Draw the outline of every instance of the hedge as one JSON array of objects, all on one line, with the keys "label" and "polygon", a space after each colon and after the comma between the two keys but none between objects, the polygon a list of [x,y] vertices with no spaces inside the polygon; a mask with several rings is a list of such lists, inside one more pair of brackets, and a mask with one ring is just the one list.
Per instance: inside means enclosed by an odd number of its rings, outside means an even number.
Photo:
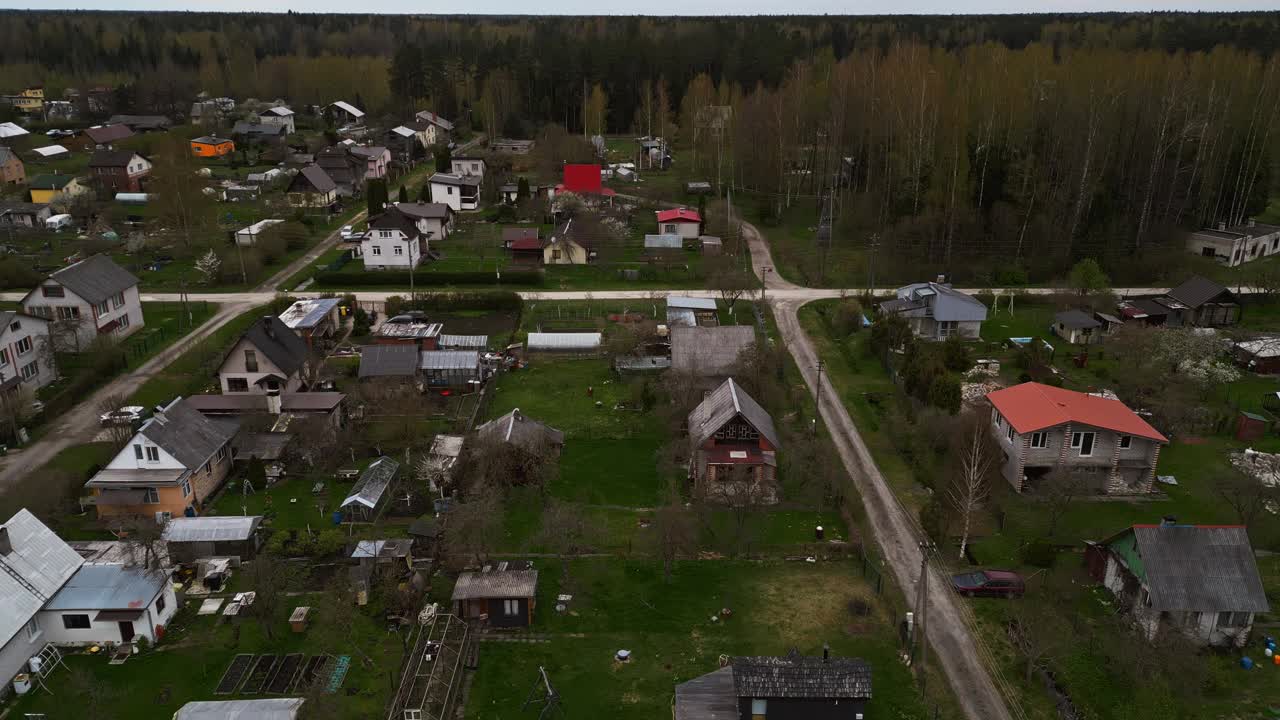
[{"label": "hedge", "polygon": [[508,291],[453,291],[451,292],[433,292],[420,295],[412,300],[403,296],[392,296],[387,298],[388,309],[394,301],[397,306],[397,313],[388,313],[397,314],[405,310],[438,311],[467,310],[479,310],[498,311],[518,313],[522,310],[523,300],[517,293]]},{"label": "hedge", "polygon": [[[544,273],[538,270],[502,271],[500,279],[492,272],[419,272],[414,275],[415,287],[425,290],[435,287],[455,285],[491,285],[495,284],[529,286],[541,286],[544,282]],[[315,275],[315,281],[318,286],[340,287],[383,286],[408,286],[410,281],[409,272],[397,270],[375,271],[339,271],[323,271]]]}]

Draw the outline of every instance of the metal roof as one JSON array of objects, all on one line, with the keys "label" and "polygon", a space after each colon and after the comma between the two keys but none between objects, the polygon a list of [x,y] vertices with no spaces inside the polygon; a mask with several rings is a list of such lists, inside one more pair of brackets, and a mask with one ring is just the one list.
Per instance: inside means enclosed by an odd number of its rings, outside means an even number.
[{"label": "metal roof", "polygon": [[476,599],[531,598],[536,596],[538,570],[496,570],[488,572],[462,572],[455,585],[452,596],[453,601]]},{"label": "metal roof", "polygon": [[41,608],[48,599],[54,596],[84,562],[79,554],[25,508],[17,512],[3,525],[13,549],[0,557],[0,607],[0,647],[20,631]]},{"label": "metal roof", "polygon": [[4,139],[29,135],[28,131],[11,122],[0,123],[0,139]]},{"label": "metal roof", "polygon": [[692,309],[676,307],[668,307],[666,313],[666,319],[668,327],[693,327],[697,326],[697,319],[695,311]]},{"label": "metal roof", "polygon": [[168,576],[166,572],[116,565],[82,565],[55,596],[45,606],[44,610],[136,610],[146,608],[165,587],[168,582]]},{"label": "metal roof", "polygon": [[290,392],[281,394],[281,412],[329,411],[334,409],[345,400],[346,394],[339,392]]},{"label": "metal roof", "polygon": [[340,100],[332,103],[330,107],[337,107],[343,110],[352,116],[356,118],[364,117],[365,113],[361,110],[350,104],[345,101]]},{"label": "metal roof", "polygon": [[683,239],[680,235],[672,234],[646,234],[644,238],[644,247],[647,249],[681,249],[683,246]]},{"label": "metal roof", "polygon": [[465,440],[464,436],[456,435],[442,435],[435,436],[429,451],[431,455],[454,458],[460,456],[462,451]]},{"label": "metal roof", "polygon": [[488,336],[484,335],[452,335],[442,334],[439,338],[438,344],[443,349],[466,349],[483,350],[488,347]]},{"label": "metal roof", "polygon": [[1165,444],[1169,440],[1120,401],[1033,382],[1027,382],[988,393],[986,397],[1017,433],[1024,434],[1071,422],[1114,431],[1118,433],[1146,438]]},{"label": "metal roof", "polygon": [[[151,487],[176,485],[189,474],[190,469],[131,468],[127,469],[101,469],[86,483],[86,487],[97,488],[105,488],[137,486]],[[100,495],[99,502],[103,504],[112,504],[102,500]]]},{"label": "metal roof", "polygon": [[683,308],[695,310],[714,311],[718,308],[716,302],[713,298],[703,298],[684,296],[668,296],[667,301],[667,308]]},{"label": "metal roof", "polygon": [[418,349],[412,345],[371,345],[361,347],[359,378],[380,377],[411,377],[415,375],[418,367]]},{"label": "metal roof", "polygon": [[507,414],[478,426],[475,430],[476,436],[483,441],[493,441],[509,443],[533,452],[539,451],[546,445],[564,445],[564,433],[541,422],[526,416],[516,407]]},{"label": "metal roof", "polygon": [[63,155],[69,153],[69,150],[64,146],[55,144],[55,145],[46,146],[33,149],[33,152],[43,157],[50,157]]},{"label": "metal roof", "polygon": [[1280,338],[1276,337],[1268,337],[1239,342],[1236,344],[1236,348],[1256,358],[1267,358],[1280,356]]},{"label": "metal roof", "polygon": [[696,447],[701,445],[734,418],[740,416],[775,447],[779,446],[778,435],[771,417],[767,411],[737,385],[733,379],[729,378],[707,396],[690,414],[687,420],[691,446]]},{"label": "metal roof", "polygon": [[477,351],[461,350],[439,350],[435,351],[422,351],[419,356],[419,370],[476,370],[479,366],[479,355]]},{"label": "metal roof", "polygon": [[177,517],[170,520],[164,528],[162,539],[169,542],[206,542],[241,541],[250,539],[264,518],[263,516],[232,516]]},{"label": "metal roof", "polygon": [[315,299],[299,300],[280,314],[279,318],[289,329],[308,329],[313,328],[320,324],[342,301],[338,298],[321,298]]},{"label": "metal roof", "polygon": [[410,539],[389,539],[385,540],[362,540],[358,542],[350,557],[355,558],[396,558],[405,557],[410,554],[414,542]]},{"label": "metal roof", "polygon": [[871,666],[863,660],[850,658],[830,658],[803,656],[794,650],[786,656],[733,657],[730,662],[732,668],[736,696],[743,698],[763,698],[870,699],[872,688]]},{"label": "metal roof", "polygon": [[418,339],[435,337],[439,336],[444,326],[440,323],[410,322],[388,322],[383,323],[373,334],[381,337],[409,339]]},{"label": "metal roof", "polygon": [[529,350],[587,350],[599,348],[602,338],[602,333],[540,332],[530,332],[527,337],[526,346]]},{"label": "metal roof", "polygon": [[756,343],[755,328],[745,325],[733,326],[703,327],[671,327],[672,357],[672,366],[674,370],[708,376],[726,375],[737,363],[741,353]]},{"label": "metal roof", "polygon": [[1157,611],[1211,611],[1266,612],[1269,606],[1245,526],[1193,526],[1189,525],[1157,526],[1146,525],[1132,527],[1142,560],[1142,568],[1150,594],[1152,608]]},{"label": "metal roof", "polygon": [[193,407],[182,402],[182,398],[178,398],[161,411],[157,413],[139,429],[138,434],[152,441],[180,462],[188,470],[197,470],[234,437],[235,431],[213,422]]},{"label": "metal roof", "polygon": [[213,701],[203,701],[189,702],[182,706],[174,716],[174,720],[294,720],[304,702],[304,698],[275,698],[269,699]]},{"label": "metal roof", "polygon": [[53,280],[86,301],[96,305],[139,284],[139,279],[118,265],[108,255],[95,255],[56,271],[49,276],[49,280]]},{"label": "metal roof", "polygon": [[1054,319],[1055,324],[1061,324],[1068,328],[1077,329],[1087,329],[1100,327],[1101,323],[1089,314],[1077,309],[1063,311],[1055,314]]},{"label": "metal roof", "polygon": [[882,310],[915,317],[932,317],[938,321],[985,321],[988,311],[987,307],[973,297],[957,290],[946,284],[933,282],[910,284],[896,290],[897,299],[881,303]]},{"label": "metal roof", "polygon": [[1234,302],[1235,298],[1225,286],[1201,276],[1194,276],[1167,293],[1168,297],[1193,309],[1198,307],[1212,300],[1218,299],[1220,295],[1227,294],[1229,302]]},{"label": "metal roof", "polygon": [[382,456],[369,465],[352,488],[351,492],[341,504],[343,508],[357,503],[371,509],[375,508],[397,474],[399,467],[399,463],[390,457]]},{"label": "metal roof", "polygon": [[266,109],[259,114],[264,115],[270,114],[279,117],[286,117],[294,115],[294,111],[285,106],[277,106]]}]

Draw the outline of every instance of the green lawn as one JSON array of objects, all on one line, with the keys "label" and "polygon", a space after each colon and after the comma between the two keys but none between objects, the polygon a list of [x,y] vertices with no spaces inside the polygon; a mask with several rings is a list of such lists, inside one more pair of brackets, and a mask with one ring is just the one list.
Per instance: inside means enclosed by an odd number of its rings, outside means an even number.
[{"label": "green lawn", "polygon": [[148,381],[129,398],[130,403],[147,407],[168,402],[178,395],[186,395],[211,390],[217,386],[216,370],[223,356],[253,322],[262,316],[263,308],[255,308],[241,314],[185,352]]},{"label": "green lawn", "polygon": [[[671,584],[664,583],[659,563],[641,560],[580,560],[572,563],[568,582],[562,582],[559,565],[542,564],[533,631],[550,634],[550,642],[538,644],[485,643],[465,716],[472,720],[521,717],[520,707],[544,667],[561,697],[565,718],[597,718],[603,711],[616,718],[651,718],[670,714],[675,684],[715,670],[720,655],[783,654],[793,648],[810,655],[819,655],[825,641],[834,655],[861,657],[873,665],[875,690],[868,712],[877,717],[926,720],[932,708],[917,693],[908,670],[896,658],[898,646],[892,607],[873,594],[853,563],[687,561],[678,563]],[[574,596],[566,613],[555,613],[556,596],[564,592]],[[849,603],[855,598],[868,602],[869,615],[851,615]],[[631,650],[633,660],[623,665],[611,660],[618,649]],[[724,608],[732,609],[732,616],[713,623],[710,618]]]}]

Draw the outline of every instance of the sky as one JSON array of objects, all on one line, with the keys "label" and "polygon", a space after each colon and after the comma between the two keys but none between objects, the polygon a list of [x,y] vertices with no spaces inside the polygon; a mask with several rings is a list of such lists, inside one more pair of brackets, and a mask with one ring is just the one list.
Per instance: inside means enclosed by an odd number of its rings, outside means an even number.
[{"label": "sky", "polygon": [[566,15],[748,15],[771,14],[963,14],[1053,12],[1163,11],[1251,11],[1280,10],[1280,0],[639,0],[607,3],[596,0],[542,0],[534,5],[525,0],[472,0],[462,4],[440,0],[283,0],[267,3],[256,0],[190,0],[179,3],[168,0],[0,0],[0,8],[126,10],[164,10],[242,12],[287,11],[328,13],[511,14]]}]

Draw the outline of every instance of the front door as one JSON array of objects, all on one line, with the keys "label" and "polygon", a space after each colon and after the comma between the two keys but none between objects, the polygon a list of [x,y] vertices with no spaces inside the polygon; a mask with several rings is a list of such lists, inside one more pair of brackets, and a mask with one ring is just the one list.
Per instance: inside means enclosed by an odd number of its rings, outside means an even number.
[{"label": "front door", "polygon": [[135,634],[133,623],[130,621],[122,621],[118,622],[121,635],[121,642],[127,643],[131,641]]}]

